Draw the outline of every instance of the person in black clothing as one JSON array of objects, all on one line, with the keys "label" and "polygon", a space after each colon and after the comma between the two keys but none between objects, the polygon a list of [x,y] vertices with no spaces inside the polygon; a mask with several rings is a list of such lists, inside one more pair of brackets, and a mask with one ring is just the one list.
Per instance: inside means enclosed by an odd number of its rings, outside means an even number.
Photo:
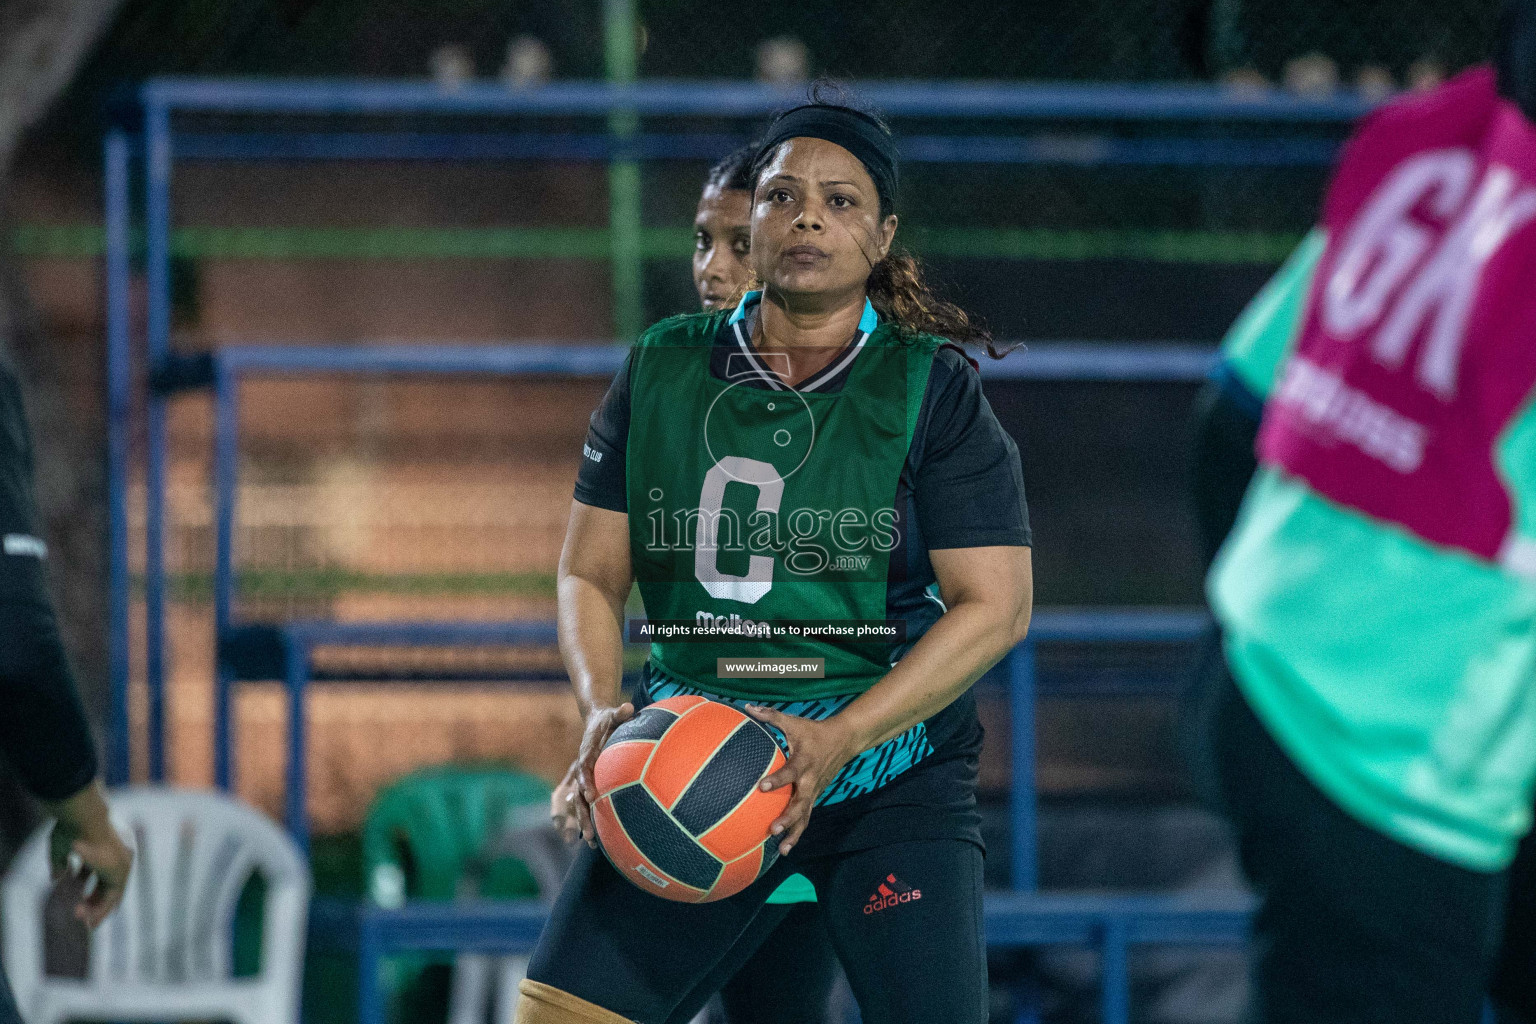
[{"label": "person in black clothing", "polygon": [[[0,355],[0,709],[0,750],[23,786],[41,800],[55,822],[50,843],[50,857],[56,879],[70,873],[72,859],[78,859],[80,896],[74,914],[93,929],[119,905],[134,856],[110,823],[93,742],[61,640],[47,586],[45,543],[41,540],[33,489],[33,454],[19,384],[11,365]],[[21,1024],[8,986],[0,974],[0,1024]]]},{"label": "person in black clothing", "polygon": [[[707,977],[673,1015],[677,1021],[692,1019],[698,1007],[719,991],[728,1024],[823,1024],[827,1019],[831,993],[837,974],[835,953],[809,882],[797,876],[769,899],[785,918],[772,934],[764,934],[755,950],[745,945]],[[704,310],[732,308],[750,284],[751,146],[730,153],[709,171],[696,211],[693,279]],[[574,765],[552,797],[552,818],[569,842],[579,840],[580,828],[573,805],[578,765]]]},{"label": "person in black clothing", "polygon": [[750,263],[751,195],[750,169],[753,152],[749,146],[730,153],[710,170],[699,198],[694,225],[693,282],[704,310],[727,309],[733,307],[753,281]]},{"label": "person in black clothing", "polygon": [[[589,848],[580,850],[519,989],[518,1024],[676,1024],[676,1011],[726,960],[780,923],[766,898],[793,872],[809,878],[866,1022],[979,1024],[987,1019],[985,946],[981,927],[981,838],[974,790],[982,732],[970,683],[1025,634],[1031,602],[1030,540],[1019,453],[986,404],[975,367],[953,341],[985,343],[987,334],[927,290],[915,261],[894,249],[895,143],[877,117],[835,104],[811,103],[779,116],[755,158],[751,257],[763,290],[746,293],[733,311],[674,318],[644,334],[592,419],[560,566],[561,644],[586,721],[576,810]],[[623,878],[594,847],[592,765],[608,736],[646,702],[693,691],[734,700],[784,734],[790,763],[761,785],[792,788],[788,809],[769,829],[776,858],[750,886],[728,898],[696,905],[663,899]],[[729,392],[735,451],[762,422],[741,410],[772,412],[782,399],[817,405],[818,447],[781,476],[774,507],[780,516],[837,505],[865,523],[887,522],[871,577],[796,580],[786,555],[753,555],[776,569],[762,592],[708,590],[692,543],[663,550],[683,568],[672,578],[652,557],[662,550],[630,532],[630,513],[645,523],[641,501],[681,494],[681,511],[719,459],[704,442],[710,395]],[[845,606],[905,624],[904,636],[858,664],[833,645],[811,645],[837,673],[834,682],[797,690],[727,687],[711,672],[707,655],[655,645],[632,704],[618,694],[623,603],[638,577],[650,613],[691,604],[717,615],[730,601],[771,619],[783,608]]]}]

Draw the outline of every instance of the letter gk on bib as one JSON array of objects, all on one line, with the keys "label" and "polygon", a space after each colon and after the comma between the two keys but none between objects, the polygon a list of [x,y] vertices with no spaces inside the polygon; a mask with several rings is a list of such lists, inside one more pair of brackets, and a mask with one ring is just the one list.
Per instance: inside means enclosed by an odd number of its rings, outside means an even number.
[{"label": "letter gk on bib", "polygon": [[1405,528],[1423,539],[1528,572],[1536,561],[1529,542],[1513,539],[1511,498],[1494,462],[1498,438],[1528,399],[1536,374],[1536,129],[1496,94],[1491,71],[1471,71],[1439,94],[1437,108],[1420,117],[1411,132],[1372,120],[1351,144],[1329,195],[1324,221],[1331,240],[1319,263],[1298,345],[1268,408],[1260,438],[1260,455],[1331,500]]}]

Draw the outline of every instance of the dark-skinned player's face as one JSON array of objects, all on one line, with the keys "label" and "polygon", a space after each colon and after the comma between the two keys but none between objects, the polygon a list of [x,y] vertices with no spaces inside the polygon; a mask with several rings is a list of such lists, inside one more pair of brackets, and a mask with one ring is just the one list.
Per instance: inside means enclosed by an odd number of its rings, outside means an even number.
[{"label": "dark-skinned player's face", "polygon": [[716,185],[706,185],[698,204],[695,221],[695,246],[693,258],[693,279],[703,306],[707,311],[724,307],[744,289],[751,277],[749,258],[750,242],[751,193],[745,190],[722,188]]},{"label": "dark-skinned player's face", "polygon": [[893,215],[881,218],[875,185],[862,163],[843,147],[818,138],[793,138],[780,145],[758,179],[752,214],[751,250],[754,269],[767,288],[791,298],[861,294],[873,265],[887,254],[895,233],[897,218]]}]

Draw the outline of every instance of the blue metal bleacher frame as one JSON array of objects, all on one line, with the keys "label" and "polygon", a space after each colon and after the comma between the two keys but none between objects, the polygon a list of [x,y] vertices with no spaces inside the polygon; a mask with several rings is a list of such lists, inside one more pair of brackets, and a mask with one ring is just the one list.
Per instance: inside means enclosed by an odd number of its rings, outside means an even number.
[{"label": "blue metal bleacher frame", "polygon": [[[1179,893],[1127,895],[1056,893],[987,893],[984,902],[984,926],[990,948],[1080,946],[1098,949],[1101,957],[1100,1015],[1105,1024],[1130,1024],[1129,954],[1134,946],[1239,944],[1245,940],[1254,902],[1246,894],[1233,891],[1204,894]],[[377,969],[386,955],[410,951],[527,952],[535,944],[549,909],[544,904],[524,902],[449,904],[412,903],[394,910],[336,901],[317,901],[311,913],[311,939],[316,945],[355,951],[359,967],[359,1024],[385,1024],[385,1007]]]},{"label": "blue metal bleacher frame", "polygon": [[[147,393],[145,429],[145,658],[148,775],[157,782],[164,777],[166,405],[180,389],[210,386],[215,398],[215,613],[219,658],[215,736],[217,782],[233,784],[231,695],[240,678],[283,678],[290,698],[286,818],[297,836],[305,832],[305,702],[317,647],[548,644],[553,628],[546,623],[239,623],[234,616],[239,383],[246,376],[333,373],[610,375],[622,360],[622,345],[367,346],[336,348],[237,345],[195,359],[175,352],[170,338],[172,181],[177,159],[566,159],[606,161],[714,157],[740,138],[732,135],[433,132],[190,132],[173,130],[173,114],[378,116],[597,117],[619,112],[655,118],[761,116],[797,98],[792,92],[741,83],[559,83],[528,91],[475,84],[452,90],[411,83],[154,80],[141,88],[142,138],[115,129],[105,138],[106,284],[108,341],[110,601],[112,711],[108,773],[118,782],[129,777],[130,578],[127,493],[136,391]],[[1045,642],[1187,643],[1202,627],[1199,613],[1164,610],[1040,611],[1029,638],[1002,665],[1013,713],[1013,893],[989,895],[985,912],[989,943],[999,946],[1066,944],[1097,946],[1103,953],[1103,1019],[1116,1024],[1129,1020],[1128,951],[1136,943],[1241,942],[1251,904],[1242,894],[1083,895],[1036,892],[1034,755],[1035,647]],[[1316,98],[1195,86],[1151,86],[893,83],[863,87],[862,96],[895,118],[1066,122],[1077,126],[1132,121],[1202,124],[1341,125],[1369,108],[1353,95]],[[1111,165],[1319,166],[1332,158],[1333,144],[1312,137],[1128,139],[1107,131],[1088,136],[911,134],[903,139],[904,159],[915,162]],[[315,908],[315,935],[355,946],[363,966],[360,1012],[363,1024],[383,1024],[374,966],[385,953],[407,950],[526,950],[537,937],[544,908],[507,904],[380,908],[323,904]],[[1205,348],[1041,344],[1021,358],[982,366],[987,379],[1143,381],[1191,381],[1203,376],[1211,355]],[[143,365],[137,371],[130,319],[131,177],[136,147],[142,156],[147,309]],[[267,654],[242,665],[242,650]]]},{"label": "blue metal bleacher frame", "polygon": [[[526,375],[544,374],[612,376],[622,362],[624,351],[615,346],[521,346],[341,349],[298,347],[230,347],[213,354],[215,559],[213,582],[215,630],[219,640],[215,692],[215,781],[222,789],[233,785],[232,689],[241,678],[270,678],[279,663],[290,694],[287,820],[296,837],[305,834],[302,694],[309,680],[310,654],[316,646],[501,646],[553,641],[552,629],[535,623],[297,623],[268,628],[241,626],[232,616],[236,581],[233,546],[238,488],[239,382],[249,376],[336,374]],[[1086,643],[1187,642],[1196,638],[1204,616],[1171,609],[1039,613],[1030,640],[1016,648],[1005,664],[1016,721],[1029,723],[1013,735],[1015,780],[1028,779],[1028,784],[1014,786],[1016,820],[1027,820],[1033,836],[1033,731],[1034,643],[1042,640]],[[1120,348],[1098,346],[1100,364],[1049,347],[1030,351],[1031,359],[982,363],[985,379],[1040,380],[1200,380],[1210,363],[1210,351],[1201,347]],[[244,659],[258,667],[246,670],[230,652],[263,636],[277,643]],[[1034,888],[1033,854],[1024,864],[1016,852],[1013,868],[1016,887]]]},{"label": "blue metal bleacher frame", "polygon": [[[373,117],[399,115],[529,118],[598,116],[619,112],[645,117],[758,117],[794,101],[797,91],[736,82],[557,83],[526,91],[475,83],[448,90],[428,83],[325,81],[158,79],[141,86],[147,376],[163,385],[149,387],[145,427],[145,655],[149,777],[164,778],[166,404],[175,392],[170,325],[172,182],[176,160],[341,159],[512,159],[637,160],[711,157],[739,137],[726,135],[531,133],[175,131],[174,114]],[[1370,107],[1352,93],[1315,98],[1274,91],[1233,91],[1202,85],[1042,85],[1007,83],[871,83],[861,95],[895,118],[1059,121],[1109,124],[1128,121],[1204,124],[1232,122],[1277,126],[1345,124]],[[129,572],[127,536],[127,487],[135,380],[129,304],[132,137],[116,128],[105,139],[106,284],[108,321],[110,609],[113,744],[107,770],[117,780],[128,775]],[[1331,158],[1332,146],[1313,137],[1125,139],[1106,133],[1067,139],[1053,135],[913,135],[903,139],[905,159],[913,162],[1060,163],[1083,165],[1319,165]],[[1057,354],[1061,378],[1074,366],[1116,366],[1115,379],[1166,379],[1156,372],[1139,377],[1137,352],[1068,351]]]},{"label": "blue metal bleacher frame", "polygon": [[[215,609],[220,641],[216,685],[216,748],[219,785],[233,783],[233,689],[243,679],[282,678],[287,700],[284,819],[295,840],[307,845],[307,701],[317,649],[352,647],[484,647],[551,646],[556,635],[553,623],[381,622],[290,622],[271,625],[235,623],[233,547],[238,479],[239,382],[247,376],[343,374],[511,374],[612,375],[624,354],[614,347],[518,345],[493,347],[354,349],[231,346],[212,355],[214,407]],[[1203,611],[1178,609],[1041,609],[1035,616],[1028,639],[1013,649],[998,668],[1010,709],[1011,893],[988,895],[985,916],[989,946],[1083,945],[1100,950],[1102,1019],[1118,1024],[1129,1020],[1129,949],[1138,943],[1222,944],[1242,941],[1250,904],[1246,896],[1231,893],[1099,894],[1038,892],[1035,707],[1037,696],[1036,647],[1042,643],[1192,644],[1209,624]],[[544,908],[488,904],[476,908],[330,908],[322,911],[322,940],[353,945],[360,959],[359,1003],[361,1024],[383,1024],[375,964],[389,952],[460,949],[514,952],[530,947]],[[1036,380],[1189,381],[1202,378],[1211,357],[1206,348],[1127,349],[1125,360],[1087,361],[1071,350],[1043,346],[1026,362],[983,364],[987,378]]]},{"label": "blue metal bleacher frame", "polygon": [[[1036,644],[1058,642],[1085,643],[1188,644],[1198,640],[1209,624],[1201,611],[1142,609],[1072,611],[1057,609],[1036,613],[1029,638],[1011,651],[1000,666],[1010,705],[1012,891],[986,894],[983,919],[989,947],[1084,946],[1100,952],[1100,1009],[1105,1024],[1126,1024],[1130,1019],[1130,950],[1137,945],[1221,945],[1243,943],[1254,902],[1242,892],[1100,893],[1040,892],[1038,888],[1035,760]],[[314,936],[320,945],[353,949],[359,958],[359,1024],[383,1024],[384,1010],[377,967],[387,954],[411,951],[526,952],[535,943],[548,908],[539,903],[417,904],[395,909],[325,902],[315,907]],[[357,623],[293,622],[273,627],[268,641],[279,648],[289,713],[285,806],[288,829],[302,841],[307,832],[304,792],[305,698],[311,680],[313,651],[321,647],[550,645],[556,636],[554,623]]]}]

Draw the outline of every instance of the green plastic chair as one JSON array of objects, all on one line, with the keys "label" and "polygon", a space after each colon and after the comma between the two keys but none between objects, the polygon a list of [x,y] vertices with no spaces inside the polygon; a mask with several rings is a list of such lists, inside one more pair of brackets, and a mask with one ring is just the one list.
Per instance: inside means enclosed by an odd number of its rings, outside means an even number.
[{"label": "green plastic chair", "polygon": [[[443,766],[420,770],[405,776],[381,792],[368,811],[362,832],[362,858],[368,898],[378,906],[398,907],[408,899],[447,902],[457,898],[526,899],[539,897],[539,886],[527,863],[506,854],[488,859],[483,852],[506,830],[547,825],[551,786],[536,777],[502,767]],[[450,957],[420,955],[389,958],[383,981],[402,1020],[421,1016],[421,1008],[405,1008],[407,990],[420,985],[429,966],[456,962]],[[481,976],[490,968],[480,959],[460,958],[457,974]],[[455,976],[456,987],[465,979]]]},{"label": "green plastic chair", "polygon": [[462,894],[466,873],[483,872],[478,894],[487,898],[532,898],[538,895],[537,883],[525,866],[506,857],[488,864],[481,863],[481,852],[498,832],[520,821],[533,825],[547,822],[551,787],[541,779],[506,768],[446,766],[420,770],[403,777],[380,793],[369,810],[363,827],[362,854],[370,898],[381,906],[399,905],[405,898],[447,902]]}]

